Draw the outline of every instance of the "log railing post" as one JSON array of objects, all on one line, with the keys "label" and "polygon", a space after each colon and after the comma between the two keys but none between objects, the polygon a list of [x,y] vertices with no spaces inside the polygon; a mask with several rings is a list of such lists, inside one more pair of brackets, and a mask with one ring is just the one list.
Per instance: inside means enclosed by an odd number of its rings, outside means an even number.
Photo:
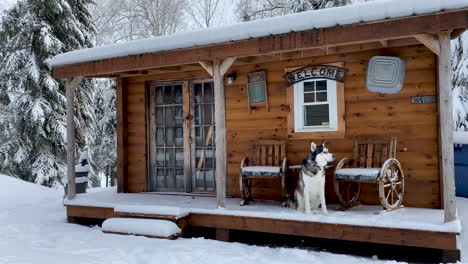
[{"label": "log railing post", "polygon": [[451,80],[452,76],[451,65],[451,57],[450,32],[439,32],[440,53],[438,63],[438,90],[439,98],[438,102],[439,110],[439,129],[440,161],[441,159],[440,169],[442,180],[442,189],[444,213],[445,222],[449,222],[456,219],[455,181],[454,174],[454,159],[453,136],[453,126],[452,113],[453,109],[452,98],[452,89]]},{"label": "log railing post", "polygon": [[75,135],[74,112],[74,99],[76,87],[78,86],[82,79],[82,77],[74,77],[66,79],[66,111],[67,133],[67,167],[68,189],[68,199],[70,200],[76,198],[75,172]]}]

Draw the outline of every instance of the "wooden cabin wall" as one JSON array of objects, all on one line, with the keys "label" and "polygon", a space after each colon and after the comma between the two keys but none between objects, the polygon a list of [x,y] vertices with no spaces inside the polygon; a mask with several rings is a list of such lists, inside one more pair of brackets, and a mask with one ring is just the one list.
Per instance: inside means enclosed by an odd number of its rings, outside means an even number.
[{"label": "wooden cabin wall", "polygon": [[[352,157],[353,138],[359,136],[398,137],[397,157],[402,164],[405,175],[406,186],[404,205],[431,208],[440,208],[440,195],[438,151],[437,104],[411,104],[411,96],[436,95],[436,67],[435,56],[422,45],[408,47],[392,48],[328,56],[299,59],[236,67],[231,70],[236,72],[238,77],[234,84],[226,86],[226,113],[228,164],[228,195],[239,197],[239,165],[242,157],[248,154],[248,141],[254,139],[287,139],[287,156],[291,164],[299,164],[308,153],[310,139],[300,140],[287,138],[287,112],[294,107],[287,105],[286,90],[287,84],[283,78],[285,68],[290,67],[324,63],[343,62],[349,71],[345,81],[345,97],[346,133],[345,138],[338,139],[330,138],[325,140],[330,151],[337,155],[337,162],[343,157]],[[365,77],[367,64],[371,57],[378,55],[397,56],[404,59],[407,64],[405,87],[398,94],[381,96],[367,91],[365,87]],[[270,111],[266,111],[265,107],[258,107],[249,114],[246,84],[247,72],[266,70]],[[280,199],[280,180],[256,180],[254,184],[254,198]],[[377,185],[364,185],[361,189],[361,202],[365,204],[379,204]],[[333,190],[332,169],[327,171],[326,194],[328,202],[338,202]],[[290,191],[292,193],[297,180],[291,176]]]},{"label": "wooden cabin wall", "polygon": [[147,162],[146,155],[146,113],[145,82],[136,81],[126,77],[123,82],[123,89],[126,89],[127,98],[125,107],[127,124],[126,123],[127,135],[127,141],[124,145],[127,150],[126,166],[124,166],[126,182],[127,186],[124,189],[128,192],[146,192],[146,172],[147,168],[146,163]]},{"label": "wooden cabin wall", "polygon": [[[406,187],[404,205],[431,208],[440,208],[440,193],[438,153],[437,104],[411,104],[411,96],[436,95],[436,66],[435,57],[428,49],[421,45],[412,46],[297,59],[286,59],[278,57],[277,61],[265,63],[256,63],[233,66],[228,72],[237,72],[237,78],[232,85],[226,85],[226,124],[228,175],[228,195],[239,197],[239,167],[241,159],[248,154],[248,140],[263,139],[283,139],[287,140],[287,156],[291,164],[299,164],[308,152],[310,139],[287,139],[287,114],[291,106],[287,105],[286,90],[287,84],[283,77],[285,68],[325,63],[344,62],[345,68],[349,69],[345,82],[345,97],[346,133],[345,138],[330,138],[325,140],[330,151],[337,155],[337,163],[342,157],[352,157],[353,137],[360,136],[398,137],[397,157],[401,162],[405,173]],[[145,80],[174,80],[188,78],[204,78],[208,77],[205,71],[194,71],[159,75],[128,78],[126,84],[128,91],[128,175],[128,192],[141,192],[146,190]],[[367,64],[370,58],[377,55],[397,56],[404,59],[407,64],[405,87],[397,94],[380,96],[365,89],[365,76]],[[267,72],[268,92],[270,111],[267,112],[265,107],[257,107],[249,113],[247,100],[247,73],[262,70]],[[254,185],[254,198],[259,199],[280,199],[280,180],[255,180]],[[377,185],[364,185],[361,189],[361,202],[365,204],[379,204]],[[337,199],[333,191],[332,175],[333,169],[327,172],[326,194],[328,203],[336,203]],[[290,191],[292,194],[297,175],[289,178]]]}]

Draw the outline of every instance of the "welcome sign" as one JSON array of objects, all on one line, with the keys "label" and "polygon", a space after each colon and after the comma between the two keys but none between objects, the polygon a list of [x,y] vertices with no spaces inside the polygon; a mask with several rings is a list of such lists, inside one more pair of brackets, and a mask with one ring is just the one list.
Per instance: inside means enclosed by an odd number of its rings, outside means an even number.
[{"label": "welcome sign", "polygon": [[290,84],[294,84],[301,81],[312,79],[327,79],[334,80],[340,82],[344,82],[346,72],[349,70],[337,66],[329,65],[312,65],[297,69],[291,72],[286,73],[284,76]]}]

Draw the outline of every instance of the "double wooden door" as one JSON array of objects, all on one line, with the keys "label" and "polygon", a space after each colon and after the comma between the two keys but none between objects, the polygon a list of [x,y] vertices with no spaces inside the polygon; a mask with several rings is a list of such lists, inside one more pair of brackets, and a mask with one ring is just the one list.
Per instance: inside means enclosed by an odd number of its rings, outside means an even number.
[{"label": "double wooden door", "polygon": [[149,145],[148,191],[167,192],[188,192],[215,193],[215,142],[214,95],[213,82],[209,80],[198,80],[196,81],[186,81],[162,83],[152,83],[149,87],[149,116],[148,123]]}]

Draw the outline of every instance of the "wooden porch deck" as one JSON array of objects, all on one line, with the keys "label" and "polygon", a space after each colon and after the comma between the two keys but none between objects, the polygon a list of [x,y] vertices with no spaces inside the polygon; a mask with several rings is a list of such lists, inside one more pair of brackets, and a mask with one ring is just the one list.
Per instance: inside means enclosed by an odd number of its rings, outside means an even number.
[{"label": "wooden porch deck", "polygon": [[321,238],[415,247],[444,250],[458,252],[457,245],[457,237],[461,230],[459,220],[444,224],[444,210],[413,208],[405,208],[390,212],[385,212],[378,206],[360,206],[345,212],[333,210],[334,206],[329,206],[330,216],[323,216],[318,212],[307,215],[288,208],[282,208],[278,202],[259,201],[252,205],[239,206],[239,199],[227,198],[226,203],[226,209],[216,209],[216,197],[186,196],[165,195],[149,193],[127,194],[117,193],[115,187],[85,194],[78,194],[75,200],[65,200],[68,217],[79,217],[105,219],[116,217],[139,217],[171,220],[177,223],[182,230],[188,226],[216,228],[221,235],[224,230],[238,230]]}]

